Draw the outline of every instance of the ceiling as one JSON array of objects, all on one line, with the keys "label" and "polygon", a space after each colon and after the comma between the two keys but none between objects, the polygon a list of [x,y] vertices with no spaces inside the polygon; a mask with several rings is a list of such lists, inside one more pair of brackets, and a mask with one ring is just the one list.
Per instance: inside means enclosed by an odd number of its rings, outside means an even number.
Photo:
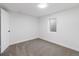
[{"label": "ceiling", "polygon": [[79,5],[78,3],[48,3],[48,7],[46,8],[42,8],[42,9],[37,7],[37,5],[40,3],[0,3],[0,7],[5,9],[11,12],[15,12],[22,13],[36,17],[44,16],[50,14],[61,11],[67,9],[74,7]]}]

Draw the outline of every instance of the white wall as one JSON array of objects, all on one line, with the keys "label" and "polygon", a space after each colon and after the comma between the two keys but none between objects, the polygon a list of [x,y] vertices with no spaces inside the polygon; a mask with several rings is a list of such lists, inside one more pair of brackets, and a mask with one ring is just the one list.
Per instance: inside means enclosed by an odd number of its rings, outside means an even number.
[{"label": "white wall", "polygon": [[9,34],[8,30],[10,25],[9,22],[9,15],[5,10],[1,9],[1,54],[9,45]]},{"label": "white wall", "polygon": [[11,28],[10,27],[11,31],[10,37],[11,41],[10,39],[10,44],[13,44],[25,41],[32,39],[38,38],[38,19],[34,17],[25,15],[26,14],[16,13],[9,13],[10,15],[10,20],[11,18],[10,22]]},{"label": "white wall", "polygon": [[[65,11],[59,13],[53,14],[50,16],[41,17],[40,19],[34,18],[36,17],[29,16],[19,13],[11,13],[10,11],[8,16],[8,13],[6,11],[2,10],[1,13],[1,25],[2,23],[1,28],[1,40],[2,38],[1,42],[1,46],[2,44],[1,49],[2,53],[9,45],[9,44],[13,44],[29,40],[34,39],[39,37],[48,41],[56,43],[66,47],[68,47],[72,49],[74,49],[78,51],[79,51],[79,45],[78,41],[79,37],[78,34],[79,36],[79,30],[78,32],[79,28],[79,8],[74,8],[76,9],[73,9]],[[57,19],[57,32],[49,32],[48,25],[48,19],[49,17],[53,17]],[[9,39],[9,35],[7,31],[8,31],[9,23],[9,16],[10,14],[10,31],[11,29],[10,36],[10,41]]]},{"label": "white wall", "polygon": [[[45,16],[40,18],[40,38],[42,38],[48,41],[53,42],[57,44],[59,44],[66,47],[79,51],[79,8],[73,8],[73,9],[65,11],[63,11],[59,13],[53,14],[49,16]],[[48,26],[48,18],[51,17],[58,19],[57,20],[57,32],[49,32],[48,29],[49,31]]]}]

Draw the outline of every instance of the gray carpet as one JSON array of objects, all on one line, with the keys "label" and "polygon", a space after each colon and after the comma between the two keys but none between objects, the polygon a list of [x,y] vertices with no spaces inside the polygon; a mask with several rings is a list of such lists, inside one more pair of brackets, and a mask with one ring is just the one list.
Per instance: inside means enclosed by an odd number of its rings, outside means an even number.
[{"label": "gray carpet", "polygon": [[35,39],[33,40],[32,40],[24,42],[17,44],[11,46],[7,49],[6,50],[2,55],[3,56],[78,56],[79,54],[79,52],[73,50],[60,46],[53,43],[51,43],[41,39]]}]

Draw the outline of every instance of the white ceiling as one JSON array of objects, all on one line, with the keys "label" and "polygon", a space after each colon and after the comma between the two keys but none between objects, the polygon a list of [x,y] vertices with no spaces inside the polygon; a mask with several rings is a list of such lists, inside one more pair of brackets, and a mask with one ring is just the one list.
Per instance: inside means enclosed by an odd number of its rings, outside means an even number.
[{"label": "white ceiling", "polygon": [[47,8],[41,9],[36,6],[40,3],[0,3],[0,7],[1,7],[9,11],[13,12],[17,12],[22,13],[33,16],[38,17],[50,14],[61,11],[67,9],[74,7],[79,5],[78,3],[49,3]]}]

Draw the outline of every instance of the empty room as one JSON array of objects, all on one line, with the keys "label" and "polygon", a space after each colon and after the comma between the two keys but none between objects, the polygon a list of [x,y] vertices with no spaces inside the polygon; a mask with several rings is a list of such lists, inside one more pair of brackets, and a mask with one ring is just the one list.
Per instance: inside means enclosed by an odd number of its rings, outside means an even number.
[{"label": "empty room", "polygon": [[79,3],[0,3],[0,33],[1,31],[0,36],[0,55],[3,56],[79,56]]}]

